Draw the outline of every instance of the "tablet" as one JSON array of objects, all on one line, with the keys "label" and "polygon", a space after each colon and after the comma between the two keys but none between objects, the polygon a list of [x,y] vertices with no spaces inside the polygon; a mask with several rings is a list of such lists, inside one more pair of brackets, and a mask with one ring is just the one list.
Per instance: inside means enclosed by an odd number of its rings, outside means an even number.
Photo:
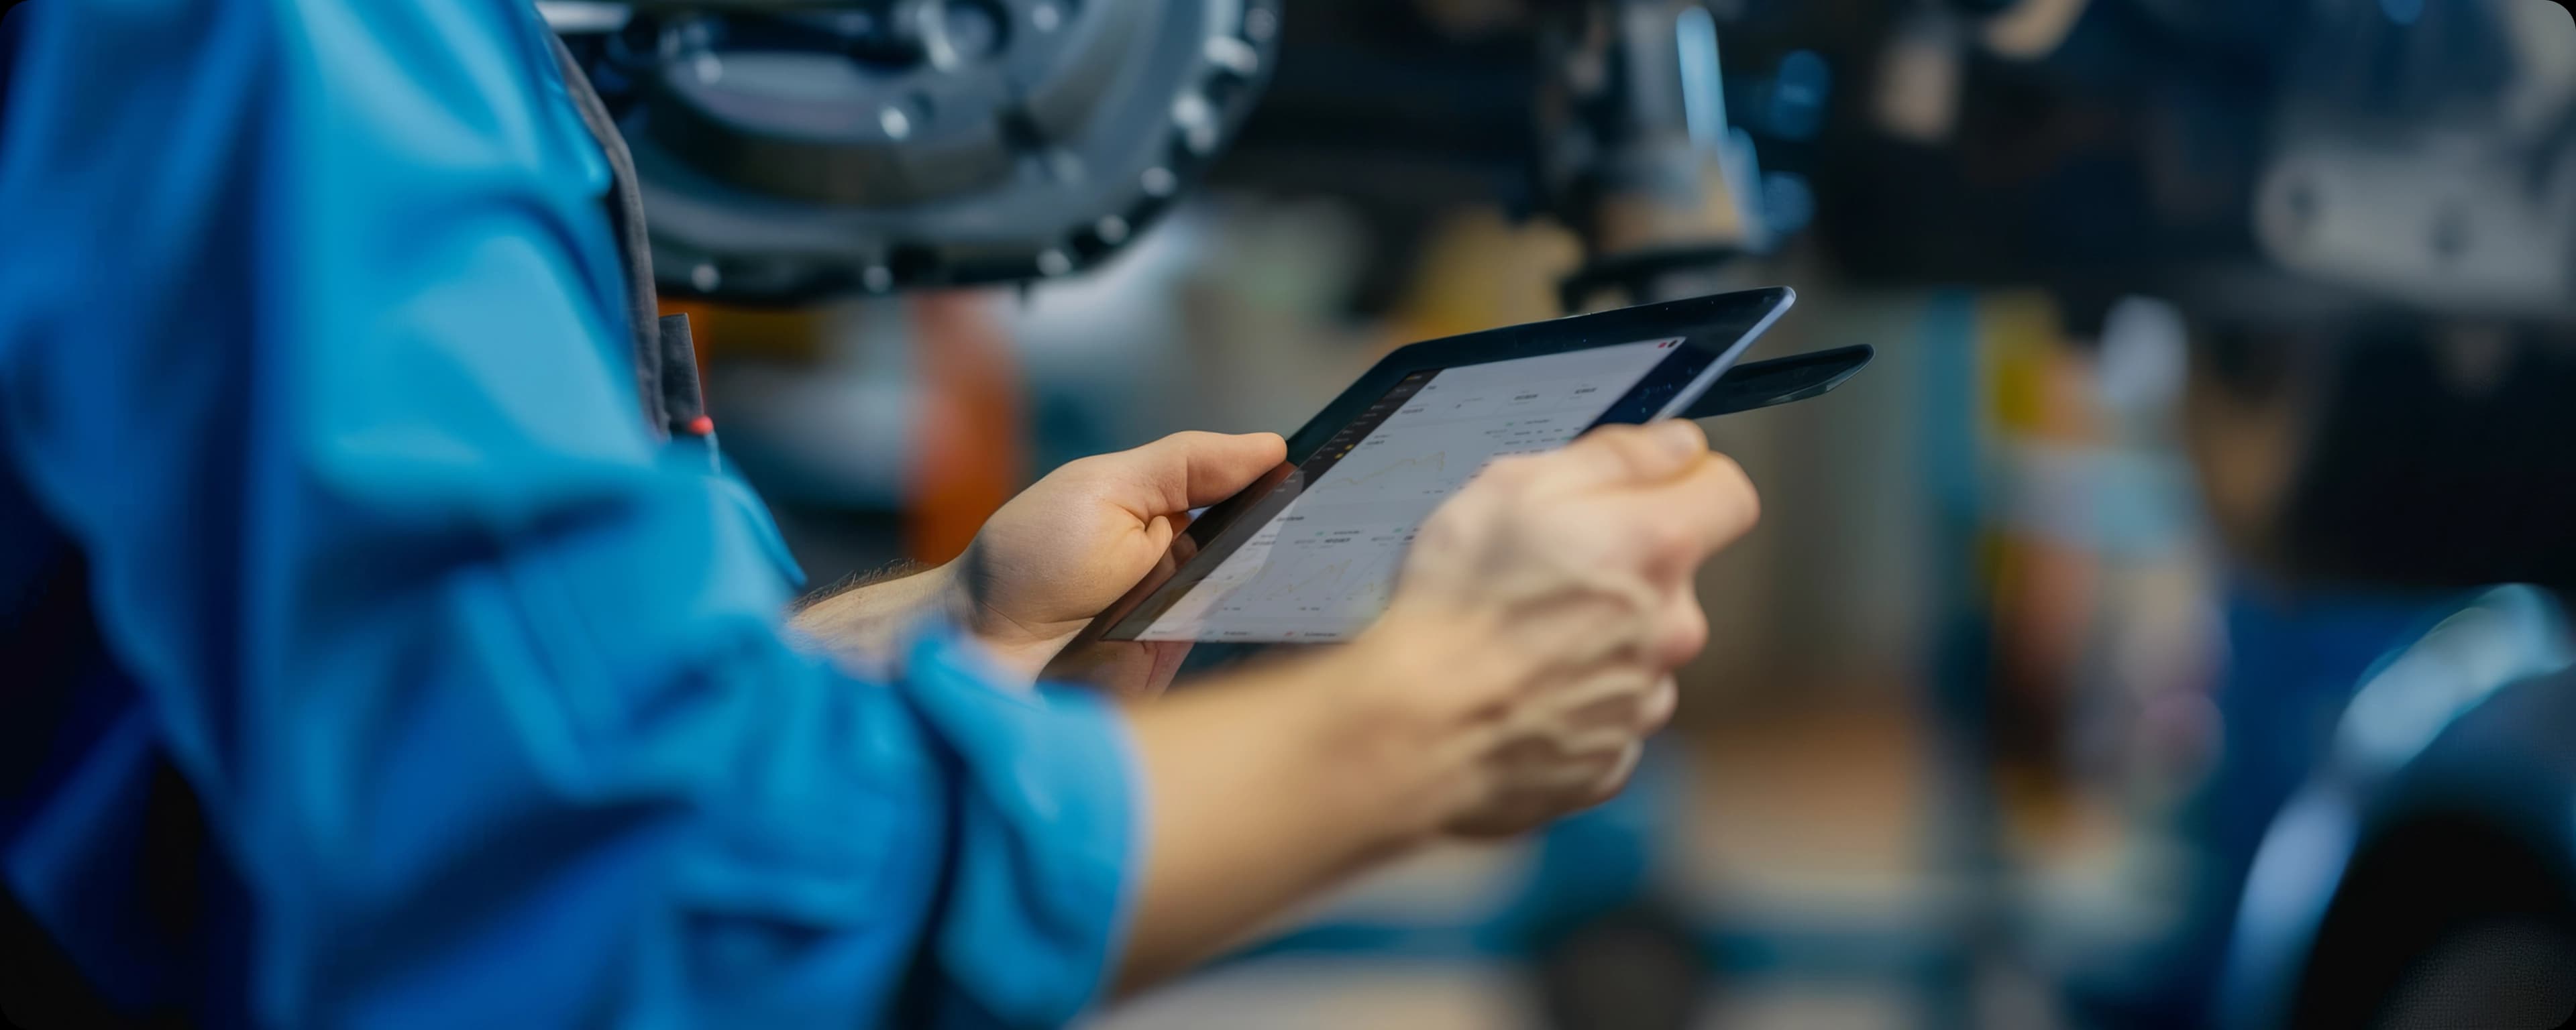
[{"label": "tablet", "polygon": [[1601,423],[1643,423],[1686,411],[1794,301],[1791,289],[1768,288],[1635,307],[1413,344],[1392,352],[1288,440],[1287,461],[1239,494],[1208,508],[1175,540],[1171,559],[1093,622],[1084,635],[1111,640],[1325,643],[1354,637],[1382,612],[1405,551],[1427,515],[1496,457],[1555,449]]}]

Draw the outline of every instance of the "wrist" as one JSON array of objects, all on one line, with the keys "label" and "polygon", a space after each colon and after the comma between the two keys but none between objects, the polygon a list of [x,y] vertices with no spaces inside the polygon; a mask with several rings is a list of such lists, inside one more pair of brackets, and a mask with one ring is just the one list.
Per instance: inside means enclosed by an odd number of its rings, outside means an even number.
[{"label": "wrist", "polygon": [[835,654],[872,660],[887,658],[898,637],[939,612],[951,593],[954,574],[948,566],[939,566],[883,576],[808,603],[790,617],[789,626]]},{"label": "wrist", "polygon": [[1473,647],[1466,627],[1454,624],[1383,622],[1326,660],[1327,708],[1333,720],[1326,737],[1350,768],[1357,769],[1372,795],[1385,801],[1383,831],[1400,846],[1435,836],[1482,795],[1480,757],[1496,731],[1494,702],[1507,692],[1494,672],[1489,648]]},{"label": "wrist", "polygon": [[[966,573],[949,571],[942,579],[937,606],[958,629],[973,640],[994,664],[1021,685],[1032,685],[1072,635],[1041,636],[980,600]],[[954,562],[942,571],[956,568]]]}]

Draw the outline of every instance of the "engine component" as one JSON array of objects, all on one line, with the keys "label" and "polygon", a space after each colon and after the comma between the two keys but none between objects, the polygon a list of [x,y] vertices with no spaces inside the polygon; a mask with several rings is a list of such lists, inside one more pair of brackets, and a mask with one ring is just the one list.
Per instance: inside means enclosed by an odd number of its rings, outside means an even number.
[{"label": "engine component", "polygon": [[1274,59],[1280,0],[850,0],[829,11],[810,4],[724,5],[667,14],[645,5],[595,48],[592,76],[617,107],[641,178],[658,277],[667,292],[739,302],[788,303],[834,293],[980,284],[1070,275],[1109,256],[1149,225],[1230,140],[1264,83]]}]

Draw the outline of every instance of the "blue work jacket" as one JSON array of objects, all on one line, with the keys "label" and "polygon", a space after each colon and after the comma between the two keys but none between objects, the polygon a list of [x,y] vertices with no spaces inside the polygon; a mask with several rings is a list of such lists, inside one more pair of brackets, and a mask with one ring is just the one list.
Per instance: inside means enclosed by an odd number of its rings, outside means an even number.
[{"label": "blue work jacket", "polygon": [[606,207],[611,165],[574,107],[542,24],[523,0],[31,0],[0,21],[0,850],[8,889],[113,1006],[211,1025],[455,1027],[1047,1026],[1072,1020],[1097,998],[1129,903],[1141,828],[1131,751],[1115,708],[1087,694],[1004,687],[972,644],[934,626],[881,678],[853,677],[794,642],[781,625],[797,579],[763,508],[700,439],[661,440],[640,411],[625,274]]}]

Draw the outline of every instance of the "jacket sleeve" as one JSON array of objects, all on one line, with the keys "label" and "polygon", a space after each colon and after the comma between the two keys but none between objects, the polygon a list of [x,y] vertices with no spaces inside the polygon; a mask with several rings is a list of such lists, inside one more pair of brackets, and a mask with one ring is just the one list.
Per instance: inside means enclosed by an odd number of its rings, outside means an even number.
[{"label": "jacket sleeve", "polygon": [[997,689],[973,647],[934,627],[882,682],[853,678],[788,643],[779,624],[791,581],[764,511],[703,449],[648,438],[624,354],[619,271],[601,203],[609,172],[568,104],[538,23],[521,0],[34,0],[0,131],[0,432],[41,503],[87,552],[102,631],[146,695],[159,739],[191,781],[257,908],[251,992],[260,1021],[277,1025],[1040,1026],[1070,1021],[1094,999],[1116,946],[1140,835],[1133,766],[1115,709],[1083,695]]}]

